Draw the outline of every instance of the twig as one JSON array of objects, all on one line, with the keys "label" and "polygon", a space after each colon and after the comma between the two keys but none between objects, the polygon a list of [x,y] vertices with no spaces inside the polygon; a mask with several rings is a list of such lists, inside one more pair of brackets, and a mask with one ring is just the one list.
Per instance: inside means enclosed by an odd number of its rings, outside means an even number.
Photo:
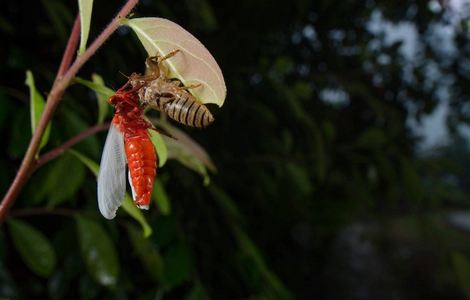
[{"label": "twig", "polygon": [[70,66],[71,63],[74,56],[75,55],[79,40],[81,28],[80,16],[78,12],[70,35],[60,66],[56,76],[56,78],[61,78]]},{"label": "twig", "polygon": [[[46,127],[53,115],[57,106],[61,99],[64,92],[71,80],[83,65],[102,45],[109,37],[120,25],[121,20],[127,16],[138,2],[138,0],[128,0],[116,16],[111,22],[82,55],[78,56],[69,69],[65,72],[64,76],[57,76],[47,99],[46,105],[39,121],[36,129],[32,137],[25,156],[14,180],[0,204],[0,224],[4,221],[8,211],[32,172],[33,166],[40,142]],[[67,66],[67,57],[73,57],[76,47],[73,47],[73,43],[77,37],[72,37],[79,34],[79,30],[72,31],[62,60]]]},{"label": "twig", "polygon": [[42,155],[36,162],[34,166],[34,170],[39,168],[46,163],[60,155],[64,153],[68,149],[77,143],[86,138],[94,134],[104,130],[109,129],[110,123],[108,122],[91,127],[87,129],[75,136],[56,148]]}]

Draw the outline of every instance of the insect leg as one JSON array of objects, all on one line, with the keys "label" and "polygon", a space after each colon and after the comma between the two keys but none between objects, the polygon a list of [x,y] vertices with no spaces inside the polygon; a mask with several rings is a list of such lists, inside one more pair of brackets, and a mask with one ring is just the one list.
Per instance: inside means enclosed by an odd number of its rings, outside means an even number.
[{"label": "insect leg", "polygon": [[199,87],[203,84],[199,83],[197,84],[193,84],[186,86],[178,87],[178,88],[183,90],[187,90]]},{"label": "insect leg", "polygon": [[158,64],[159,64],[165,60],[170,58],[180,51],[179,49],[176,49],[172,51],[165,55],[166,56],[160,57],[158,59],[158,55],[157,58]]}]

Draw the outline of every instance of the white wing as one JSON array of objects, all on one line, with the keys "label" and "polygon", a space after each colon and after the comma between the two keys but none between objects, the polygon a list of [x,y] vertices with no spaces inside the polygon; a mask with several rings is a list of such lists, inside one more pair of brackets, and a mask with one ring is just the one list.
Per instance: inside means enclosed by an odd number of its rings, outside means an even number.
[{"label": "white wing", "polygon": [[126,165],[126,161],[123,136],[116,127],[115,125],[111,124],[106,140],[100,164],[100,171],[98,177],[98,185],[97,189],[98,193],[98,203],[101,214],[108,219],[113,219],[119,206],[122,204],[126,189],[125,175]]},{"label": "white wing", "polygon": [[128,174],[128,180],[131,187],[133,201],[134,200],[135,202],[136,196],[135,190],[133,185],[131,176],[130,171],[129,169]]}]

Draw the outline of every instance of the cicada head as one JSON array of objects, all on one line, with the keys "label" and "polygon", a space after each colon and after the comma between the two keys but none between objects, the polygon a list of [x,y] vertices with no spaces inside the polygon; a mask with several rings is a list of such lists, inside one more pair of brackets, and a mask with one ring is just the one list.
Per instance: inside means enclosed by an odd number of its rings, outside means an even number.
[{"label": "cicada head", "polygon": [[117,93],[110,97],[109,96],[108,103],[110,104],[114,106],[115,106],[119,103],[122,102],[122,96],[118,91]]}]

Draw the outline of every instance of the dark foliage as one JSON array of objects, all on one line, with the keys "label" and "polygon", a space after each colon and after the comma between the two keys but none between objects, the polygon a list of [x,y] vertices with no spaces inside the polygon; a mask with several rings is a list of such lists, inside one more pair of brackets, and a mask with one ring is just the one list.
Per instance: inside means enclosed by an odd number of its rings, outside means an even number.
[{"label": "dark foliage", "polygon": [[[216,58],[224,74],[229,95],[223,108],[210,107],[217,121],[206,130],[184,130],[204,146],[218,167],[209,186],[203,186],[200,176],[171,160],[158,172],[173,207],[167,216],[153,206],[146,216],[154,232],[145,240],[133,218],[121,213],[113,222],[103,220],[97,211],[95,178],[71,153],[49,163],[33,175],[12,210],[12,216],[0,232],[0,296],[13,299],[343,299],[470,299],[470,240],[467,232],[457,230],[447,222],[448,211],[469,208],[469,154],[460,128],[468,123],[470,38],[468,18],[456,18],[457,12],[437,1],[228,1],[142,1],[135,11],[135,16],[157,16],[171,19],[198,37]],[[24,84],[25,70],[33,71],[39,91],[45,96],[55,75],[77,8],[75,1],[19,1],[4,2],[0,16],[1,54],[4,62],[0,67],[0,130],[5,142],[0,151],[0,191],[5,192],[13,178],[30,139],[28,95]],[[142,70],[146,54],[131,30],[122,27],[78,74],[89,79],[92,73],[100,74],[114,90],[125,82],[124,74]],[[50,140],[44,152],[96,123],[98,111],[94,94],[81,85],[70,86],[53,120]],[[454,135],[449,144],[427,155],[416,151],[420,141],[411,124],[418,123],[444,101],[449,103],[448,125]],[[116,2],[95,0],[90,37],[95,37],[117,11]],[[99,161],[105,134],[98,134],[73,147],[94,161]],[[42,247],[27,248],[34,242],[39,244],[48,239],[56,256],[54,266],[41,266]],[[403,32],[416,45],[410,50],[398,39],[391,38],[390,29]],[[452,29],[449,40],[438,39],[440,25]],[[86,255],[98,255],[92,266]],[[447,52],[448,40],[456,47]]]}]

